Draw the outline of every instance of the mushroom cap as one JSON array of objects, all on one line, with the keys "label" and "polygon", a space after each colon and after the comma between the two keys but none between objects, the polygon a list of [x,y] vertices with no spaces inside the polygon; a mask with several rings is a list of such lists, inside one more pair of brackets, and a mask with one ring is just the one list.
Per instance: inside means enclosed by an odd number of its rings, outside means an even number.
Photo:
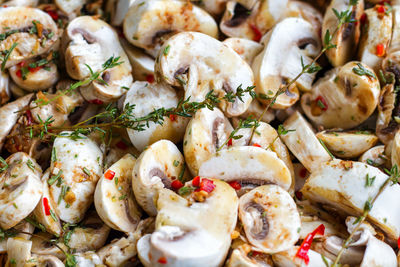
[{"label": "mushroom cap", "polygon": [[0,181],[3,186],[0,189],[0,224],[1,228],[6,230],[16,225],[30,214],[34,210],[42,195],[42,183],[40,179],[42,172],[40,167],[33,158],[29,157],[25,152],[18,152],[13,154],[6,159],[8,166],[6,170],[0,173]]},{"label": "mushroom cap", "polygon": [[366,27],[362,35],[359,46],[358,51],[358,57],[362,63],[368,66],[378,72],[381,66],[383,55],[377,55],[377,45],[384,45],[384,51],[387,50],[391,41],[393,24],[393,18],[392,12],[382,14],[378,12],[377,8],[369,8],[364,11],[364,14],[366,14],[366,24],[362,27]]},{"label": "mushroom cap", "polygon": [[[173,88],[168,85],[161,83],[151,84],[147,82],[142,82],[136,81],[132,86],[126,95],[124,103],[124,108],[125,110],[131,107],[131,105],[135,105],[131,113],[136,117],[140,117],[148,115],[151,112],[160,108],[172,108],[177,106],[179,101],[179,97]],[[168,139],[175,143],[177,143],[181,141],[184,135],[188,119],[180,116],[174,116],[170,117],[163,117],[164,120],[162,125],[154,122],[149,122],[147,127],[143,131],[139,131],[132,129],[127,129],[129,137],[132,143],[139,151],[143,151],[147,146],[162,139]]]},{"label": "mushroom cap", "polygon": [[288,190],[292,183],[292,178],[289,169],[281,159],[275,153],[259,147],[249,146],[239,146],[217,152],[207,160],[201,164],[199,171],[199,176],[216,178],[227,182],[238,181],[244,184],[248,183],[257,185],[270,184],[275,184],[281,186],[284,190]]},{"label": "mushroom cap", "polygon": [[184,170],[184,160],[183,156],[175,144],[168,140],[161,140],[154,143],[141,153],[137,160],[132,173],[132,188],[136,199],[139,205],[151,216],[155,216],[157,212],[155,201],[157,200],[158,192],[161,188],[171,188],[172,180],[178,179]]},{"label": "mushroom cap", "polygon": [[[92,203],[96,184],[102,173],[102,169],[103,155],[100,149],[94,141],[80,134],[75,140],[68,137],[62,137],[67,136],[72,132],[60,132],[61,137],[57,137],[54,142],[53,148],[55,151],[55,157],[57,160],[51,162],[51,175],[57,175],[62,170],[61,176],[63,179],[63,184],[59,187],[54,183],[49,189],[52,200],[55,205],[55,209],[61,220],[71,223],[76,223],[82,220],[86,211]],[[68,192],[62,193],[62,189]],[[64,189],[69,187],[69,190]]]},{"label": "mushroom cap", "polygon": [[55,0],[54,2],[59,9],[66,14],[67,14],[72,18],[76,16],[79,13],[83,6],[87,1],[88,0],[71,0],[67,1],[61,0]]},{"label": "mushroom cap", "polygon": [[[373,112],[377,105],[380,92],[380,85],[378,80],[372,70],[364,64],[355,61],[346,63],[343,67],[336,68],[328,72],[324,77],[320,79],[314,84],[312,92],[303,95],[301,101],[301,105],[308,118],[318,125],[321,125],[326,128],[338,128],[347,129],[355,127],[365,121]],[[367,75],[360,75],[355,72],[360,69],[360,65],[375,76],[375,78]]]},{"label": "mushroom cap", "polygon": [[323,143],[327,146],[328,150],[336,156],[340,158],[354,158],[358,157],[363,153],[374,146],[378,140],[378,137],[370,132],[366,131],[337,132],[333,131],[323,131],[316,134],[316,137],[323,141]]},{"label": "mushroom cap", "polygon": [[[27,7],[4,7],[0,9],[0,34],[1,34],[15,30],[19,32],[17,32],[9,35],[7,38],[0,42],[0,51],[10,50],[13,44],[17,43],[18,44],[10,55],[5,65],[6,68],[14,65],[20,62],[37,56],[47,52],[54,44],[58,38],[58,31],[57,26],[51,17],[40,9]],[[33,21],[38,21],[42,26],[42,31],[38,31],[38,33],[28,34],[31,29],[36,28],[33,23]],[[41,43],[45,36],[47,41],[43,41],[43,46]],[[54,33],[49,39],[48,37],[50,33]],[[25,14],[22,17],[21,14]]]},{"label": "mushroom cap", "polygon": [[227,140],[230,133],[233,129],[229,121],[217,107],[210,111],[208,108],[204,108],[197,111],[190,121],[186,128],[184,139],[184,144],[183,148],[185,159],[189,169],[193,176],[197,176],[201,164],[210,158],[223,143]]},{"label": "mushroom cap", "polygon": [[243,38],[237,38],[231,37],[233,38],[228,38],[223,41],[224,44],[231,48],[244,60],[250,65],[251,65],[254,59],[258,54],[262,52],[263,48],[263,46],[257,42]]},{"label": "mushroom cap", "polygon": [[[314,203],[321,203],[335,208],[348,214],[359,215],[363,213],[365,204],[368,200],[376,195],[382,185],[388,177],[388,176],[375,167],[359,162],[336,160],[324,163],[318,168],[313,171],[303,187],[302,192],[305,197]],[[400,232],[399,224],[400,220],[400,214],[392,212],[397,209],[398,198],[400,197],[400,186],[395,184],[387,187],[382,192],[375,202],[367,218],[370,222],[382,229],[390,239],[397,239]],[[369,178],[375,177],[371,186],[365,186],[367,174]],[[392,203],[389,209],[387,203]]]},{"label": "mushroom cap", "polygon": [[396,254],[390,246],[384,242],[370,235],[366,248],[363,259],[359,267],[379,266],[392,267],[398,267],[398,264]]},{"label": "mushroom cap", "polygon": [[144,48],[147,52],[154,56],[156,55],[160,47],[167,38],[172,34],[183,31],[192,31],[201,32],[215,38],[218,38],[218,28],[216,23],[212,17],[206,12],[197,6],[193,6],[190,2],[171,0],[151,0],[143,2],[136,1],[130,8],[124,19],[123,27],[125,36],[129,42],[138,47]]},{"label": "mushroom cap", "polygon": [[133,66],[132,71],[133,79],[141,81],[154,80],[154,68],[155,62],[153,58],[140,49],[132,45],[124,39],[120,38],[121,44],[132,66]]},{"label": "mushroom cap", "polygon": [[120,57],[121,64],[103,72],[101,78],[108,84],[105,84],[97,80],[84,87],[79,88],[83,96],[87,101],[97,99],[107,103],[116,100],[127,92],[123,87],[130,87],[132,83],[133,79],[131,74],[132,68],[126,55],[122,47],[119,42],[118,35],[112,27],[100,19],[95,19],[90,16],[80,16],[70,22],[65,32],[63,43],[66,48],[65,55],[66,68],[69,75],[74,79],[81,80],[89,77],[91,73],[87,66],[88,64],[93,72],[100,71],[103,67],[104,62],[113,57]]},{"label": "mushroom cap", "polygon": [[250,243],[258,249],[265,253],[277,253],[288,249],[294,245],[299,238],[299,234],[298,230],[301,226],[299,213],[298,213],[295,202],[289,194],[279,186],[275,185],[263,185],[252,190],[242,196],[239,201],[239,217],[243,225],[246,236]]},{"label": "mushroom cap", "polygon": [[[358,44],[360,36],[360,23],[351,22],[353,23],[346,23],[341,26],[331,41],[331,43],[336,44],[336,49],[330,49],[326,51],[326,55],[332,65],[336,67],[344,65],[347,62],[353,57],[356,51]],[[338,20],[333,10],[334,9],[340,13],[349,9],[349,5],[347,0],[333,0],[327,8],[324,16],[322,28],[322,33],[326,33],[327,29],[331,33],[335,32],[335,31],[338,26]],[[364,9],[364,1],[358,1],[356,6],[353,6],[352,13],[352,17],[355,21],[359,21],[363,13]]]},{"label": "mushroom cap", "polygon": [[[265,46],[263,52],[258,55],[254,60],[252,66],[255,75],[256,91],[270,97],[274,96],[278,89],[284,86],[298,74],[302,69],[301,59],[303,59],[303,64],[310,64],[314,57],[316,57],[321,48],[319,38],[317,34],[310,23],[300,18],[287,18],[274,26],[265,37]],[[295,85],[290,88],[290,92],[286,92],[278,97],[272,108],[287,108],[294,104],[299,98],[299,94],[298,89],[309,91],[316,74],[304,73],[295,83]]]},{"label": "mushroom cap", "polygon": [[[104,172],[104,175],[99,180],[96,187],[94,198],[94,203],[98,214],[103,221],[110,227],[116,230],[126,232],[133,232],[136,228],[140,220],[141,212],[131,191],[132,181],[132,170],[135,164],[136,159],[131,154],[127,154],[119,160]],[[114,177],[108,177],[112,172]]]},{"label": "mushroom cap", "polygon": [[[236,94],[238,87],[245,89],[254,85],[253,73],[249,65],[235,52],[219,41],[205,34],[196,32],[183,32],[175,35],[168,39],[160,50],[156,61],[155,72],[157,81],[163,80],[170,85],[184,88],[185,92],[185,100],[190,96],[190,101],[203,101],[208,93],[212,90],[220,96],[224,95],[229,92]],[[242,97],[242,101],[236,97],[233,102],[221,101],[220,107],[228,117],[236,116],[240,115],[246,111],[251,102],[252,98],[249,94],[245,93]]]}]

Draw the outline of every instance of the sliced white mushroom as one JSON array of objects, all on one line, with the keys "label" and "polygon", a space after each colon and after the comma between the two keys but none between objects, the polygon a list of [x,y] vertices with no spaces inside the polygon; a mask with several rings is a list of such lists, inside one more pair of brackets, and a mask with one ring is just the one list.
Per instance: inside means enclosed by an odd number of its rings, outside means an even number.
[{"label": "sliced white mushroom", "polygon": [[244,60],[250,65],[251,65],[254,59],[258,54],[262,52],[263,48],[264,47],[260,44],[254,41],[242,38],[227,38],[222,42],[226,45],[231,48]]},{"label": "sliced white mushroom", "polygon": [[[190,101],[203,101],[208,93],[212,90],[221,97],[227,93],[235,94],[240,86],[243,89],[253,86],[254,81],[252,71],[248,64],[235,52],[226,46],[221,42],[207,35],[196,32],[183,32],[175,35],[166,41],[157,57],[155,67],[157,80],[163,80],[172,86],[183,87],[185,91],[185,100],[190,96]],[[227,116],[231,117],[240,115],[245,112],[251,103],[252,98],[249,93],[245,93],[240,101],[236,96],[233,102],[221,101],[219,106]]]},{"label": "sliced white mushroom", "polygon": [[104,173],[97,183],[94,199],[96,209],[101,219],[109,226],[114,229],[125,232],[133,232],[136,228],[141,216],[141,212],[138,207],[131,188],[132,184],[132,170],[135,164],[136,159],[131,154],[127,154],[115,163],[108,169]]},{"label": "sliced white mushroom", "polygon": [[322,78],[317,81],[313,87],[312,92],[304,94],[301,100],[301,104],[304,111],[308,118],[318,125],[321,125],[326,128],[338,128],[347,129],[355,127],[365,121],[373,112],[377,105],[380,92],[380,87],[379,82],[372,69],[364,64],[355,61],[350,62],[343,66],[330,71]]},{"label": "sliced white mushroom", "polygon": [[191,0],[192,3],[196,4],[205,10],[210,14],[214,16],[219,16],[224,10],[226,3],[229,0]]},{"label": "sliced white mushroom", "polygon": [[391,161],[393,167],[395,165],[400,166],[400,135],[399,131],[398,131],[395,136],[392,143],[391,156]]},{"label": "sliced white mushroom", "polygon": [[[49,241],[54,237],[52,234],[45,232],[38,232],[31,238],[32,244],[32,253],[36,254],[41,256],[48,255],[54,256],[62,260],[66,259],[65,258],[65,256],[61,251],[61,250],[52,243]],[[57,245],[58,245],[63,249],[68,249],[63,242],[58,242]]]},{"label": "sliced white mushroom", "polygon": [[31,258],[31,253],[32,241],[21,238],[15,237],[17,238],[8,238],[7,243],[7,255],[8,259],[6,265],[7,266],[25,266],[26,262]]},{"label": "sliced white mushroom", "polygon": [[19,110],[21,110],[27,106],[28,106],[33,94],[29,94],[5,105],[1,107],[0,108],[0,119],[1,123],[0,132],[0,149],[3,147],[5,139],[17,121],[20,116]]},{"label": "sliced white mushroom", "polygon": [[226,183],[220,180],[212,179],[215,187],[213,191],[208,194],[204,202],[196,202],[189,204],[190,199],[186,199],[167,189],[161,189],[157,203],[158,214],[156,220],[156,230],[150,235],[146,235],[139,240],[138,245],[138,251],[139,257],[145,266],[163,266],[162,261],[166,262],[170,266],[221,266],[227,254],[231,241],[231,234],[235,227],[237,219],[237,214],[238,200],[235,191]]},{"label": "sliced white mushroom", "polygon": [[378,266],[397,267],[398,263],[395,252],[393,250],[389,245],[382,241],[372,236],[371,236],[368,241],[366,250],[365,250],[363,259],[360,265],[360,267]]},{"label": "sliced white mushroom", "polygon": [[[304,266],[304,262],[302,258],[296,257],[297,252],[299,248],[299,246],[294,246],[288,250],[274,254],[272,256],[273,261],[276,266],[279,267],[300,267]],[[309,262],[307,266],[318,267],[326,267],[328,263],[329,267],[333,262],[329,259],[325,258],[320,254],[311,249],[308,252]]]},{"label": "sliced white mushroom", "polygon": [[53,147],[55,160],[51,162],[51,175],[60,175],[62,181],[59,187],[56,182],[49,188],[51,199],[55,205],[55,210],[60,219],[66,222],[72,223],[76,223],[82,220],[85,213],[92,202],[96,184],[102,173],[102,168],[103,156],[101,151],[95,142],[84,136],[79,134],[77,138],[72,139],[68,137],[72,132],[63,132],[55,139]]},{"label": "sliced white mushroom", "polygon": [[[364,1],[358,1],[356,5],[352,7],[351,16],[354,20],[354,22],[342,24],[340,28],[339,28],[331,41],[332,44],[336,45],[336,49],[330,49],[326,51],[326,55],[332,65],[336,67],[341,66],[353,58],[356,51],[360,36],[360,23],[355,22],[359,22],[363,12],[364,6]],[[328,29],[331,34],[336,32],[339,22],[333,10],[335,10],[340,13],[349,10],[349,0],[333,0],[327,8],[324,16],[322,28],[322,33],[325,34]]]},{"label": "sliced white mushroom", "polygon": [[[255,99],[254,98],[249,107],[244,113],[239,116],[240,118],[245,119],[249,117],[258,118],[262,115],[262,117],[261,121],[264,122],[268,123],[274,120],[275,118],[275,112],[273,109],[269,109],[264,114],[265,107],[257,100]],[[234,127],[238,126],[239,121],[240,120],[236,117],[232,118],[232,120]]]},{"label": "sliced white mushroom", "polygon": [[229,121],[219,109],[215,108],[211,110],[204,108],[197,111],[187,126],[184,138],[183,150],[186,162],[192,175],[196,176],[202,163],[210,158],[217,150],[221,146],[225,143],[233,129]]},{"label": "sliced white mushroom", "polygon": [[254,257],[252,251],[248,252],[245,248],[250,246],[243,245],[245,246],[240,246],[240,247],[233,250],[229,259],[227,262],[227,267],[270,267],[274,266],[272,260],[271,256],[268,255],[263,253],[257,253]]},{"label": "sliced white mushroom", "polygon": [[318,33],[322,32],[322,29],[323,17],[320,11],[321,10],[316,9],[313,5],[300,1],[293,0],[289,0],[287,6],[285,17],[300,17],[306,20],[312,24],[314,29]]},{"label": "sliced white mushroom", "polygon": [[[14,229],[17,233],[20,232],[31,233],[29,234],[24,234],[20,233],[15,236],[11,236],[10,238],[16,237],[18,238],[22,238],[28,240],[30,240],[31,236],[33,233],[35,229],[35,227],[31,224],[24,220],[23,220],[11,229]],[[0,253],[7,253],[7,243],[8,239],[9,238],[5,237],[1,239],[0,244]]]},{"label": "sliced white mushroom", "polygon": [[54,256],[50,255],[32,255],[30,259],[28,261],[24,266],[27,267],[63,267],[65,266],[63,262],[58,258]]},{"label": "sliced white mushroom", "polygon": [[0,184],[2,185],[0,189],[0,203],[1,207],[0,218],[0,226],[4,229],[8,229],[14,226],[30,214],[35,208],[42,194],[42,184],[40,180],[43,171],[33,158],[22,152],[19,152],[12,155],[6,159],[6,165],[2,163],[2,169],[4,169],[0,174]]},{"label": "sliced white mushroom", "polygon": [[[302,192],[306,198],[313,202],[328,206],[340,211],[357,216],[363,213],[366,203],[376,195],[388,176],[375,167],[359,162],[337,160],[333,160],[322,164],[318,168],[314,169],[303,188]],[[375,201],[372,208],[369,213],[367,219],[376,226],[382,229],[387,235],[391,239],[397,240],[400,232],[399,224],[400,220],[400,214],[392,212],[397,208],[398,199],[400,195],[400,186],[397,184],[385,188]],[[391,203],[390,208],[386,203]]]},{"label": "sliced white mushroom", "polygon": [[379,145],[374,147],[373,147],[365,152],[360,156],[359,161],[362,162],[375,166],[388,166],[389,161],[387,157],[385,155],[385,146],[383,145]]},{"label": "sliced white mushroom", "polygon": [[400,2],[398,3],[392,3],[392,10],[393,22],[392,37],[390,43],[390,44],[387,50],[387,54],[389,54],[392,52],[399,51],[400,49]]},{"label": "sliced white mushroom", "polygon": [[219,151],[207,160],[202,163],[199,170],[199,176],[204,177],[213,177],[228,182],[236,181],[244,186],[248,185],[253,186],[268,184],[275,184],[281,186],[283,189],[288,190],[292,183],[292,178],[289,170],[284,161],[283,161],[277,157],[276,153],[264,149],[259,147],[249,146],[238,146],[225,150]]},{"label": "sliced white mushroom", "polygon": [[16,6],[34,7],[36,7],[37,6],[39,1],[37,0],[11,0],[3,3],[3,6],[7,7]]},{"label": "sliced white mushroom", "polygon": [[171,0],[149,0],[144,2],[138,1],[133,3],[125,17],[123,27],[125,36],[129,42],[136,46],[144,49],[153,56],[156,56],[158,51],[165,41],[172,35],[178,32],[185,31],[192,31],[201,32],[214,38],[218,38],[218,28],[216,23],[212,17],[206,12],[197,6],[193,6],[190,2]]},{"label": "sliced white mushroom", "polygon": [[79,14],[84,4],[88,2],[87,0],[71,0],[67,1],[61,0],[55,0],[54,2],[59,9],[66,14],[71,18],[73,18]]},{"label": "sliced white mushroom", "polygon": [[360,61],[376,71],[378,71],[381,67],[382,60],[386,53],[386,51],[389,47],[389,44],[391,40],[392,34],[393,21],[391,12],[378,12],[378,8],[370,8],[365,10],[366,20],[363,30],[362,39],[361,37],[358,52]]},{"label": "sliced white mushroom", "polygon": [[330,156],[315,135],[312,128],[309,124],[299,112],[296,112],[288,118],[283,125],[287,132],[286,134],[281,135],[281,138],[289,149],[303,165],[307,170],[311,172],[320,165],[325,162],[331,160]]},{"label": "sliced white mushroom", "polygon": [[9,75],[5,72],[0,72],[0,105],[6,104],[10,98],[11,94],[10,87]]},{"label": "sliced white mushroom", "polygon": [[[0,34],[5,34],[6,38],[0,42],[0,51],[10,50],[14,45],[14,48],[4,66],[7,68],[16,64],[24,60],[30,59],[47,52],[54,44],[58,38],[58,31],[57,26],[51,17],[46,13],[39,9],[27,7],[8,7],[4,8],[0,8]],[[37,31],[35,33],[29,33]]]},{"label": "sliced white mushroom", "polygon": [[[320,39],[310,23],[300,18],[287,18],[276,25],[265,37],[265,46],[263,52],[256,57],[252,65],[255,77],[256,91],[261,94],[270,97],[274,96],[279,89],[284,86],[298,74],[302,69],[302,65],[301,60],[303,60],[303,64],[310,64],[314,57],[316,57],[320,50]],[[301,76],[285,93],[280,95],[273,106],[275,108],[287,108],[294,104],[299,98],[299,94],[298,89],[310,92],[312,83],[315,77],[315,73],[312,74],[308,73]],[[267,103],[271,100],[263,100]]]},{"label": "sliced white mushroom", "polygon": [[123,135],[121,136],[117,136],[112,138],[109,148],[109,150],[107,154],[105,159],[104,168],[106,168],[110,166],[116,162],[128,153],[132,155],[134,155],[135,159],[140,153],[137,150],[137,149],[132,146],[128,140],[129,138]]},{"label": "sliced white mushroom", "polygon": [[184,168],[185,164],[183,156],[179,150],[171,141],[165,140],[160,140],[151,145],[145,150],[141,154],[137,160],[132,172],[132,187],[135,197],[139,204],[150,216],[154,216],[157,214],[156,203],[158,195],[158,190],[162,188],[172,189],[171,184],[173,180],[180,179],[184,174]]},{"label": "sliced white mushroom", "polygon": [[[147,115],[155,110],[164,107],[165,109],[176,107],[179,101],[179,97],[173,88],[165,84],[150,84],[147,82],[135,82],[127,93],[124,103],[124,110],[132,110],[131,114],[138,118]],[[159,140],[164,139],[168,139],[175,143],[177,143],[181,141],[184,135],[188,119],[180,116],[176,116],[165,117],[162,125],[150,121],[143,131],[138,131],[134,129],[127,129],[129,137],[132,143],[139,151],[143,151],[146,146],[150,145]],[[132,109],[132,105],[134,105],[134,109]]]},{"label": "sliced white mushroom", "polygon": [[129,7],[137,0],[111,0],[106,2],[105,11],[109,13],[110,15],[110,24],[114,26],[121,26],[126,15],[129,9]]},{"label": "sliced white mushroom", "polygon": [[[107,83],[96,80],[86,86],[79,88],[85,99],[89,101],[99,100],[106,103],[113,101],[117,99],[127,92],[125,88],[130,88],[133,79],[131,75],[132,68],[126,55],[119,42],[118,35],[112,27],[103,21],[89,16],[80,16],[69,23],[64,36],[64,45],[66,46],[65,55],[66,68],[69,75],[74,79],[81,80],[88,78],[91,74],[91,70],[94,72],[99,71],[103,68],[103,64],[112,57],[117,58],[118,56],[121,64],[107,70],[102,73],[100,78]],[[91,68],[90,70],[87,65]]]},{"label": "sliced white mushroom", "polygon": [[323,141],[323,142],[331,153],[340,158],[354,158],[359,157],[363,153],[374,146],[378,140],[377,136],[368,131],[355,131],[345,132],[327,131],[323,131],[316,134],[317,138]]},{"label": "sliced white mushroom", "polygon": [[249,242],[258,249],[265,253],[277,253],[288,249],[294,245],[299,238],[300,218],[296,205],[290,194],[277,185],[265,185],[256,188],[245,194],[239,199],[239,217],[243,225],[246,236]]},{"label": "sliced white mushroom", "polygon": [[79,253],[75,255],[76,262],[77,266],[82,267],[87,267],[104,266],[102,263],[102,262],[98,255],[93,251],[89,251],[84,253]]}]

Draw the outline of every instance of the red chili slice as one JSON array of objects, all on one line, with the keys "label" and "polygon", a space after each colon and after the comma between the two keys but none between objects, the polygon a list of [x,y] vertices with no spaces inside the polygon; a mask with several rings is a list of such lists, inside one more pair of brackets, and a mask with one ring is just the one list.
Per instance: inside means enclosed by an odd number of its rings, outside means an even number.
[{"label": "red chili slice", "polygon": [[400,236],[397,241],[398,249],[400,249]]},{"label": "red chili slice", "polygon": [[43,199],[43,203],[45,214],[46,216],[50,216],[51,215],[50,210],[50,208],[48,198],[44,197]]},{"label": "red chili slice", "polygon": [[229,185],[236,190],[240,190],[241,188],[241,184],[237,181],[231,181],[233,182],[229,182]]},{"label": "red chili slice", "polygon": [[258,42],[260,41],[262,37],[262,33],[260,31],[257,27],[258,26],[256,26],[252,24],[250,24],[250,27],[254,34],[253,39],[254,41]]},{"label": "red chili slice", "polygon": [[385,11],[386,11],[384,6],[382,5],[377,5],[377,12],[380,13],[385,13]]},{"label": "red chili slice", "polygon": [[173,122],[177,120],[177,115],[174,114],[170,114],[169,117],[169,119]]},{"label": "red chili slice", "polygon": [[148,74],[146,77],[146,81],[150,83],[152,83],[156,80],[155,79],[153,74]]},{"label": "red chili slice", "polygon": [[192,181],[192,185],[195,187],[198,187],[200,184],[200,176],[195,176],[197,177],[194,177]]},{"label": "red chili slice", "polygon": [[158,263],[163,264],[167,264],[167,260],[166,257],[161,257],[158,259]]},{"label": "red chili slice", "polygon": [[93,104],[100,105],[104,104],[104,102],[103,101],[98,99],[96,99],[92,100],[88,101],[88,102]]},{"label": "red chili slice", "polygon": [[37,67],[33,67],[35,68],[28,67],[29,72],[34,73],[41,69],[43,67],[39,66]]},{"label": "red chili slice", "polygon": [[50,7],[45,9],[46,13],[48,13],[53,20],[57,21],[59,17],[59,16],[55,10],[52,10]]},{"label": "red chili slice", "polygon": [[105,178],[109,180],[112,180],[114,178],[115,174],[115,172],[111,170],[108,170],[104,175]]},{"label": "red chili slice", "polygon": [[230,138],[227,143],[227,146],[232,146],[233,145],[233,141],[232,138]]},{"label": "red chili slice", "polygon": [[262,146],[257,143],[255,143],[251,146],[260,147]]},{"label": "red chili slice", "polygon": [[171,184],[171,187],[175,190],[177,190],[181,188],[182,186],[183,188],[183,183],[181,181],[177,180],[173,180]]},{"label": "red chili slice", "polygon": [[385,47],[384,45],[380,43],[380,45],[379,43],[376,47],[376,55],[379,57],[383,57],[385,54]]},{"label": "red chili slice", "polygon": [[199,188],[195,190],[196,192],[200,191],[204,191],[208,193],[212,192],[215,188],[216,187],[213,181],[206,178],[202,178],[200,184]]},{"label": "red chili slice", "polygon": [[298,257],[304,260],[304,261],[307,265],[309,263],[309,259],[308,252],[310,248],[314,238],[316,234],[324,235],[325,227],[323,224],[321,224],[312,232],[308,234],[307,235],[305,239],[303,241],[301,245],[296,254],[296,257]]},{"label": "red chili slice", "polygon": [[22,78],[22,73],[21,69],[18,69],[16,72],[16,76],[20,78]]},{"label": "red chili slice", "polygon": [[319,96],[314,100],[318,103],[319,100],[321,102],[323,106],[321,107],[320,105],[320,108],[324,111],[326,111],[328,109],[328,105],[326,101],[322,96]]},{"label": "red chili slice", "polygon": [[32,115],[31,110],[27,110],[26,112],[27,124],[28,126],[33,124],[33,119]]}]

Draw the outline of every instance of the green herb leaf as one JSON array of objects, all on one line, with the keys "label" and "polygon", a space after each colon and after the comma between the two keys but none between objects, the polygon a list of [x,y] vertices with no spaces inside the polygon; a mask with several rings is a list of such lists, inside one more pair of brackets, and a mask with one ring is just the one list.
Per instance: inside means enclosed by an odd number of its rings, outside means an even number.
[{"label": "green herb leaf", "polygon": [[357,63],[358,68],[355,67],[352,69],[354,73],[355,73],[360,76],[361,76],[365,75],[373,78],[376,79],[376,78],[375,74],[371,71],[365,68],[361,63]]}]

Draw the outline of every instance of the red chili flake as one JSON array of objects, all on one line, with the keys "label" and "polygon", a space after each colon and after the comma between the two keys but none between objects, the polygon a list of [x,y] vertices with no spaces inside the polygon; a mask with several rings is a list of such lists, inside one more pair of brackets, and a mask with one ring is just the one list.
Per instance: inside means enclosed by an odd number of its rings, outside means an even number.
[{"label": "red chili flake", "polygon": [[300,177],[305,178],[307,174],[307,169],[306,169],[303,167],[300,171],[299,173]]},{"label": "red chili flake", "polygon": [[181,181],[177,180],[173,180],[171,184],[171,187],[175,190],[177,190],[181,188],[182,186],[183,188],[183,183]]},{"label": "red chili flake", "polygon": [[312,232],[308,234],[307,235],[305,239],[303,241],[301,245],[296,254],[296,257],[298,257],[304,260],[307,265],[309,263],[309,259],[308,252],[310,248],[314,238],[316,234],[324,235],[325,227],[323,224],[321,224]]},{"label": "red chili flake", "polygon": [[18,62],[17,66],[22,67],[23,67],[27,64],[25,63],[27,62],[23,61],[19,63]]},{"label": "red chili flake", "polygon": [[255,143],[251,146],[257,147],[261,147],[262,146],[257,143]]},{"label": "red chili flake", "polygon": [[98,105],[102,105],[104,102],[103,101],[98,99],[93,99],[95,100],[91,100],[87,102]]},{"label": "red chili flake", "polygon": [[48,198],[44,197],[43,199],[43,203],[45,214],[46,216],[50,216],[51,215],[50,210],[50,208]]},{"label": "red chili flake", "polygon": [[254,34],[253,39],[254,41],[259,42],[261,40],[262,36],[262,34],[258,28],[254,24],[250,24],[250,27]]},{"label": "red chili flake", "polygon": [[377,5],[376,8],[378,13],[385,13],[386,10],[384,6],[382,5]]},{"label": "red chili flake", "polygon": [[108,170],[104,175],[105,178],[109,180],[112,180],[114,178],[115,174],[115,172],[111,170]]},{"label": "red chili flake", "polygon": [[22,73],[21,69],[18,69],[16,72],[17,77],[22,78]]},{"label": "red chili flake", "polygon": [[196,192],[200,191],[204,191],[208,193],[212,192],[215,188],[216,187],[213,181],[206,178],[202,178],[200,183],[199,188],[195,190]]},{"label": "red chili flake", "polygon": [[236,190],[240,190],[241,188],[241,184],[237,181],[231,181],[233,182],[229,182],[229,184],[232,188]]},{"label": "red chili flake", "polygon": [[175,114],[170,114],[169,117],[169,119],[173,122],[177,120],[177,115]]},{"label": "red chili flake", "polygon": [[33,117],[31,111],[32,110],[27,110],[26,112],[27,124],[28,126],[33,124]]},{"label": "red chili flake", "polygon": [[153,74],[148,74],[146,77],[146,81],[150,83],[152,83],[156,80],[155,79]]},{"label": "red chili flake", "polygon": [[198,187],[200,184],[200,176],[195,176],[197,177],[194,177],[192,181],[192,185],[195,187]]},{"label": "red chili flake", "polygon": [[261,255],[261,253],[257,251],[251,251],[251,256],[256,257],[256,256]]},{"label": "red chili flake", "polygon": [[317,101],[317,105],[324,111],[326,111],[328,109],[328,105],[326,101],[322,96],[318,96],[315,100],[316,103]]},{"label": "red chili flake", "polygon": [[400,236],[397,241],[398,249],[400,249]]},{"label": "red chili flake", "polygon": [[45,9],[46,13],[48,13],[53,20],[56,21],[59,19],[59,16],[56,11],[52,10],[50,9],[52,8],[49,8]]},{"label": "red chili flake", "polygon": [[33,67],[35,68],[28,67],[29,72],[34,73],[41,69],[42,67],[43,66],[39,66],[37,67]]},{"label": "red chili flake", "polygon": [[379,57],[383,57],[385,54],[385,48],[384,44],[381,44],[381,43],[377,45],[376,48],[376,55]]},{"label": "red chili flake", "polygon": [[233,141],[232,138],[230,138],[227,143],[227,146],[232,146],[233,145]]},{"label": "red chili flake", "polygon": [[296,191],[295,194],[296,198],[300,200],[302,200],[303,196],[303,195],[300,191]]},{"label": "red chili flake", "polygon": [[158,259],[158,263],[163,264],[167,264],[167,260],[166,257],[161,257]]},{"label": "red chili flake", "polygon": [[116,147],[122,150],[127,150],[128,146],[124,141],[120,140],[120,141],[116,143]]}]

